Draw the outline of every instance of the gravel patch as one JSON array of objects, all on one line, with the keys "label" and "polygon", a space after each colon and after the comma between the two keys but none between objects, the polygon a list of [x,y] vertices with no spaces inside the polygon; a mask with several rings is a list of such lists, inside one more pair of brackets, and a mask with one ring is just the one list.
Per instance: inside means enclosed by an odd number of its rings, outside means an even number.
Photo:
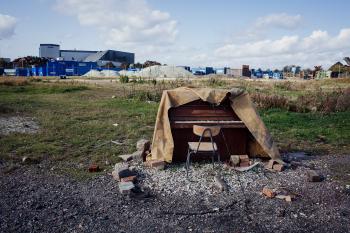
[{"label": "gravel patch", "polygon": [[[350,156],[339,156],[313,157],[302,162],[302,166],[279,173],[268,172],[260,167],[241,173],[216,167],[213,171],[211,164],[195,164],[191,170],[190,181],[186,181],[186,174],[182,164],[168,166],[165,171],[157,171],[145,168],[140,164],[132,164],[139,174],[139,185],[151,188],[151,197],[144,199],[134,199],[121,195],[118,190],[118,184],[107,172],[85,181],[77,181],[66,175],[54,173],[51,168],[57,165],[45,161],[39,164],[23,166],[9,173],[1,174],[0,179],[0,232],[350,232],[350,195],[344,186],[333,179],[334,175],[330,169],[334,162],[350,165]],[[276,188],[285,188],[297,194],[295,201],[289,203],[283,200],[266,198],[259,193],[265,185]],[[211,188],[216,173],[222,174],[229,187],[228,192],[220,192]],[[311,166],[327,178],[323,182],[311,183],[306,181],[306,172]],[[0,173],[3,168],[4,164],[0,166]]]},{"label": "gravel patch", "polygon": [[39,129],[39,125],[37,123],[34,119],[34,118],[27,117],[13,116],[6,117],[2,116],[0,116],[0,135],[7,135],[13,133],[17,133],[32,134],[37,133]]}]

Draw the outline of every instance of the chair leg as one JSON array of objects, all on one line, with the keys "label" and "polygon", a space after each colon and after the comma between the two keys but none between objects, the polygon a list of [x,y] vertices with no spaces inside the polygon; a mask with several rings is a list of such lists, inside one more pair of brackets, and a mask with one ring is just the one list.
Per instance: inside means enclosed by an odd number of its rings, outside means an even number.
[{"label": "chair leg", "polygon": [[191,156],[194,152],[189,149],[188,152],[186,162],[186,175],[188,179],[188,173],[190,166],[190,164],[191,160],[190,162]]},{"label": "chair leg", "polygon": [[215,167],[214,168],[215,161],[215,151],[213,151],[212,156],[212,160],[213,170]]},{"label": "chair leg", "polygon": [[217,151],[218,163],[221,163],[220,156],[220,155]]}]

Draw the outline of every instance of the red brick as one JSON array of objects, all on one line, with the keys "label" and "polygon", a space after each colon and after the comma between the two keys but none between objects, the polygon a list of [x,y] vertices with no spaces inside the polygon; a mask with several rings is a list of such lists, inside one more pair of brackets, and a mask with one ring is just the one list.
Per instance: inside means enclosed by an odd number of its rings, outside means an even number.
[{"label": "red brick", "polygon": [[134,183],[136,181],[137,177],[135,176],[128,176],[130,177],[125,177],[120,179],[121,182],[133,182]]},{"label": "red brick", "polygon": [[247,155],[240,155],[239,158],[240,156],[240,161],[243,162],[249,162],[249,156]]},{"label": "red brick", "polygon": [[240,167],[249,167],[250,165],[249,161],[247,162],[240,162]]},{"label": "red brick", "polygon": [[262,191],[263,194],[268,197],[271,198],[275,197],[276,194],[275,193],[272,189],[265,187],[264,187]]},{"label": "red brick", "polygon": [[88,170],[90,172],[99,172],[100,170],[99,166],[94,164],[90,165],[90,166]]},{"label": "red brick", "polygon": [[160,170],[164,169],[165,166],[165,162],[161,160],[150,160],[148,161],[147,162],[146,160],[145,165],[149,167],[158,169]]}]

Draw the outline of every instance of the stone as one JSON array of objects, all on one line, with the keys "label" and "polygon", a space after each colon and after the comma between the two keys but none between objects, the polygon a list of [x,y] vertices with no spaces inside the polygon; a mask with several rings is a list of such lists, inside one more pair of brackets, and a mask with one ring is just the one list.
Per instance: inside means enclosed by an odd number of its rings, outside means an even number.
[{"label": "stone", "polygon": [[263,194],[269,198],[271,198],[275,197],[276,194],[275,194],[274,190],[267,187],[264,187],[262,191]]},{"label": "stone", "polygon": [[322,177],[314,170],[309,170],[307,173],[307,177],[309,182],[320,182],[322,181]]},{"label": "stone", "polygon": [[151,144],[149,140],[143,139],[141,139],[137,141],[136,146],[137,151],[146,152],[144,151],[150,150],[150,146]]},{"label": "stone", "polygon": [[115,171],[112,171],[112,176],[114,180],[119,181],[119,177],[117,171],[113,170]]},{"label": "stone", "polygon": [[143,156],[144,158],[143,153],[142,151],[137,151],[133,153],[132,156],[133,160],[142,161],[143,161]]},{"label": "stone", "polygon": [[126,154],[125,155],[121,155],[117,156],[120,157],[123,161],[127,162],[132,160],[133,158],[133,154]]},{"label": "stone", "polygon": [[289,195],[285,197],[285,200],[288,202],[292,202],[292,198],[293,200],[292,196]]},{"label": "stone", "polygon": [[121,194],[126,195],[130,194],[131,190],[136,187],[135,186],[133,183],[134,182],[120,182],[119,185],[119,190]]},{"label": "stone", "polygon": [[228,191],[228,187],[226,183],[221,177],[217,175],[217,176],[214,177],[215,185],[218,190],[222,192],[223,191]]},{"label": "stone", "polygon": [[124,177],[120,179],[120,182],[131,182],[135,183],[135,182],[137,178],[137,176],[130,176],[128,177]]},{"label": "stone", "polygon": [[274,164],[273,166],[273,170],[280,172],[282,172],[284,169],[285,168],[284,165],[280,164]]},{"label": "stone", "polygon": [[240,162],[240,156],[238,155],[231,155],[230,157],[230,161],[233,167],[234,166],[238,166]]}]

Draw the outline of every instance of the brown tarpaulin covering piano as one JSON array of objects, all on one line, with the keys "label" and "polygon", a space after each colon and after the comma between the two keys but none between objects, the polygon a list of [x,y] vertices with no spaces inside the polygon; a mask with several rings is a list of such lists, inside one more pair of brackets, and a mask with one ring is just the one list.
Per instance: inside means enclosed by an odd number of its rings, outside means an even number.
[{"label": "brown tarpaulin covering piano", "polygon": [[[151,159],[158,159],[169,163],[173,162],[174,142],[171,123],[169,119],[169,109],[175,109],[183,105],[199,101],[218,106],[226,100],[233,110],[232,114],[236,115],[250,133],[251,137],[250,142],[247,143],[247,152],[244,154],[250,154],[250,156],[256,156],[269,157],[280,163],[283,163],[278,150],[272,139],[270,134],[257,112],[247,92],[241,89],[234,88],[229,91],[220,89],[200,88],[190,88],[183,87],[164,91],[162,97],[158,111],[154,132],[151,155],[152,155]],[[228,139],[227,144],[231,143],[230,139]],[[181,147],[185,147],[183,143]],[[188,148],[181,148],[186,150]]]}]

